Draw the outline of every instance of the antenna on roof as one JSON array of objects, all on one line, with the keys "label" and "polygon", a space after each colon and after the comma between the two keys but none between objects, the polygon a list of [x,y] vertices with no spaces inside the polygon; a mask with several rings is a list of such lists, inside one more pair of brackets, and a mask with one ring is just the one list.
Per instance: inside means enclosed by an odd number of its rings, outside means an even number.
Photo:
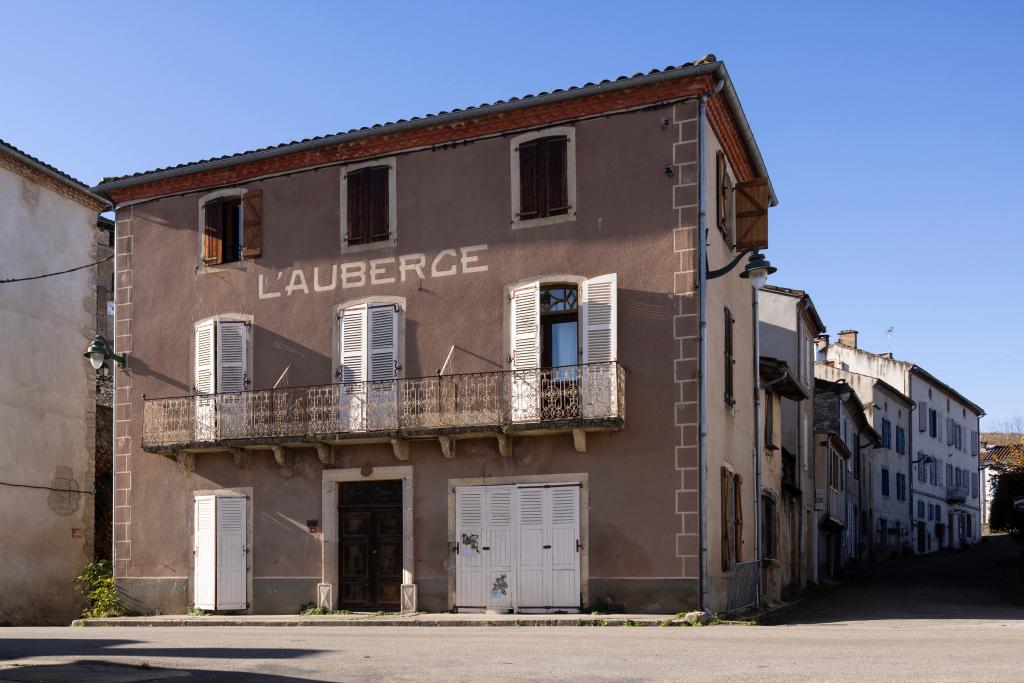
[{"label": "antenna on roof", "polygon": [[892,338],[894,330],[894,326],[890,326],[886,331],[888,344],[888,351],[890,358],[892,355]]}]

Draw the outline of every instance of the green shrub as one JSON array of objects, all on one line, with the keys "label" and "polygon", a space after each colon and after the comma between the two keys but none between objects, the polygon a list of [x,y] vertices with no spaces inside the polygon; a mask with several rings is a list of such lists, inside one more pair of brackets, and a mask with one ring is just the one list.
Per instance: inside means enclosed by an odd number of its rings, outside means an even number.
[{"label": "green shrub", "polygon": [[111,563],[105,559],[85,565],[81,575],[75,579],[75,585],[78,591],[88,599],[89,604],[82,612],[83,618],[100,618],[121,616],[125,613],[120,600],[119,593],[114,580]]}]

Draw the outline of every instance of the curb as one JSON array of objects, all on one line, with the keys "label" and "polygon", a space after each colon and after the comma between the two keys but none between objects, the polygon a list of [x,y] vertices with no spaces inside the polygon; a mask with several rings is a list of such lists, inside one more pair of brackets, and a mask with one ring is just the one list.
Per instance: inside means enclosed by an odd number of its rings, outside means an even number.
[{"label": "curb", "polygon": [[635,627],[686,626],[686,621],[672,618],[624,618],[582,617],[575,619],[490,619],[478,620],[421,618],[399,619],[309,619],[299,618],[283,620],[254,619],[236,620],[202,617],[175,619],[118,618],[106,619],[77,619],[71,623],[71,627],[182,627],[215,626],[279,627],[325,626],[370,627],[382,626],[425,627],[482,627],[556,626],[579,627],[609,626],[614,627]]}]

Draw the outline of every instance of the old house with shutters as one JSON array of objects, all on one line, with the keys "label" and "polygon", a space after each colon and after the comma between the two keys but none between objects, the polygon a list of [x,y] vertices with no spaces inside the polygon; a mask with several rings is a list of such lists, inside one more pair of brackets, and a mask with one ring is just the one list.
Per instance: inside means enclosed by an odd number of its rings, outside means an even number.
[{"label": "old house with shutters", "polygon": [[0,325],[7,351],[0,362],[0,529],[0,626],[63,624],[80,615],[83,602],[72,581],[94,557],[95,526],[104,519],[95,508],[96,453],[105,451],[97,411],[96,373],[81,356],[104,319],[98,317],[97,295],[105,281],[92,263],[103,258],[102,220],[98,226],[97,216],[107,203],[79,180],[0,140],[0,234],[5,248],[0,268]]},{"label": "old house with shutters", "polygon": [[914,405],[914,424],[908,436],[911,472],[908,495],[911,510],[912,546],[917,553],[933,552],[943,548],[955,548],[980,541],[981,518],[979,456],[980,418],[985,414],[982,408],[916,363],[894,358],[891,353],[877,354],[858,347],[858,333],[854,330],[839,332],[838,342],[828,344],[825,339],[819,349],[819,358],[832,366],[880,379],[901,391]]},{"label": "old house with shutters", "polygon": [[127,602],[139,611],[183,612],[187,608],[291,614],[305,602],[354,609],[569,612],[602,602],[649,612],[727,608],[735,565],[755,559],[756,357],[752,282],[735,271],[709,282],[707,274],[750,249],[767,246],[767,207],[775,201],[763,162],[724,64],[711,56],[682,66],[107,180],[95,189],[116,202],[116,350],[129,355],[115,388],[115,575]]}]

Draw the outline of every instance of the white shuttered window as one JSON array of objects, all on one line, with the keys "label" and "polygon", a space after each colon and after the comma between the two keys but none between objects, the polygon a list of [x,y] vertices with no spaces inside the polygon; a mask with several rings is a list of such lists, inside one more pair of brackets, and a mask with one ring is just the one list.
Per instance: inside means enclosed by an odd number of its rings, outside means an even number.
[{"label": "white shuttered window", "polygon": [[196,393],[202,395],[206,394],[244,391],[249,388],[248,366],[250,357],[248,323],[240,320],[220,319],[216,318],[196,323],[194,329],[194,388]]},{"label": "white shuttered window", "polygon": [[601,363],[615,361],[617,357],[617,278],[615,273],[584,280],[582,291],[582,327],[583,363]]}]

